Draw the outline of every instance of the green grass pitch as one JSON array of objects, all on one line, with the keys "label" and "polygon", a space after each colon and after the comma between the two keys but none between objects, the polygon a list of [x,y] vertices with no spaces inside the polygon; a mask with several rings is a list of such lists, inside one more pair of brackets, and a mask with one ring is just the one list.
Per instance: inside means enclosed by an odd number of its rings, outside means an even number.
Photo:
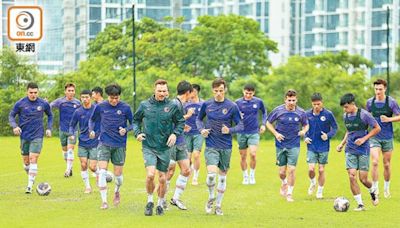
[{"label": "green grass pitch", "polygon": [[[305,145],[301,144],[301,154],[298,162],[294,195],[295,202],[289,204],[279,194],[280,181],[275,163],[275,150],[273,141],[262,141],[258,153],[258,160],[256,176],[257,184],[245,186],[241,184],[242,176],[239,164],[240,156],[235,142],[231,162],[231,169],[228,174],[227,185],[222,207],[225,216],[206,215],[204,209],[208,195],[205,183],[206,172],[202,153],[201,169],[198,186],[192,186],[190,181],[182,198],[189,209],[185,212],[171,206],[164,216],[144,217],[144,208],[147,197],[145,190],[145,173],[140,144],[131,138],[128,139],[127,158],[124,170],[124,183],[121,189],[121,205],[117,208],[112,206],[105,211],[99,209],[101,203],[99,191],[95,186],[95,178],[91,178],[93,193],[89,195],[83,194],[84,186],[80,174],[80,166],[78,160],[74,160],[74,176],[68,179],[64,178],[65,163],[62,157],[58,139],[54,137],[44,141],[43,149],[38,165],[39,170],[35,185],[41,182],[49,182],[53,188],[50,196],[26,195],[24,191],[27,181],[27,176],[23,170],[19,149],[19,137],[0,137],[0,162],[0,227],[107,227],[119,225],[133,227],[148,227],[152,226],[175,227],[304,227],[316,226],[349,227],[391,227],[398,226],[400,220],[398,214],[400,210],[400,165],[398,151],[400,145],[396,143],[392,161],[391,199],[380,198],[380,204],[376,207],[372,206],[367,190],[362,186],[362,194],[367,210],[363,212],[356,212],[352,210],[356,205],[349,188],[349,182],[344,165],[344,154],[331,150],[326,171],[326,181],[323,200],[316,200],[314,196],[307,196],[307,190],[309,183],[305,158]],[[333,200],[338,196],[345,196],[350,200],[351,208],[346,214],[333,211]],[[171,198],[175,185],[176,172],[167,199]],[[382,163],[380,165],[380,189],[383,194]],[[109,203],[112,203],[113,182],[109,186]],[[333,150],[338,142],[334,141],[331,145]]]}]

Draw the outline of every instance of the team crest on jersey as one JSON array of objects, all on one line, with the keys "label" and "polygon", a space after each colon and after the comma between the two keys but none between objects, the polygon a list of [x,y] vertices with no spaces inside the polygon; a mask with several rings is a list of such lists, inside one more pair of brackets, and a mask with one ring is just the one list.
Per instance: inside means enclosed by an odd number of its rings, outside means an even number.
[{"label": "team crest on jersey", "polygon": [[121,110],[117,110],[117,114],[120,115],[122,114],[122,111]]},{"label": "team crest on jersey", "polygon": [[228,112],[228,111],[225,107],[222,111],[222,112],[225,116]]},{"label": "team crest on jersey", "polygon": [[287,118],[290,120],[288,121],[292,121],[293,120],[292,117]]},{"label": "team crest on jersey", "polygon": [[170,108],[169,107],[165,107],[164,110],[164,112],[169,112],[170,110]]},{"label": "team crest on jersey", "polygon": [[199,106],[198,111],[199,113],[201,109],[201,108]]},{"label": "team crest on jersey", "polygon": [[257,104],[253,104],[253,108],[257,109],[256,108],[258,107]]},{"label": "team crest on jersey", "polygon": [[297,122],[300,120],[298,119],[300,118],[296,117],[293,119]]},{"label": "team crest on jersey", "polygon": [[77,108],[77,105],[75,104],[74,103],[73,108]]},{"label": "team crest on jersey", "polygon": [[321,116],[320,119],[322,121],[326,121],[326,117],[325,116]]},{"label": "team crest on jersey", "polygon": [[39,105],[37,108],[38,111],[41,111],[42,109],[41,105],[40,107]]}]

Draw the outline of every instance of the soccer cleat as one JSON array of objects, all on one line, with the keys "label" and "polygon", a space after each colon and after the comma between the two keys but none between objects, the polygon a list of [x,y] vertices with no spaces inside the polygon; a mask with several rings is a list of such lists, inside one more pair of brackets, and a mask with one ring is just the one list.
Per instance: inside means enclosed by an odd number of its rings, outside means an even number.
[{"label": "soccer cleat", "polygon": [[249,184],[249,180],[248,176],[244,176],[243,179],[242,184],[244,185],[248,185]]},{"label": "soccer cleat", "polygon": [[177,207],[181,210],[187,210],[187,207],[184,205],[182,201],[178,199],[174,199],[172,198],[170,202],[172,206],[173,205]]},{"label": "soccer cleat", "polygon": [[316,195],[317,200],[318,199],[322,199],[323,197],[323,193],[321,192],[317,192]]},{"label": "soccer cleat", "polygon": [[390,198],[391,196],[389,189],[385,189],[387,190],[384,190],[384,197],[386,198]]},{"label": "soccer cleat", "polygon": [[84,192],[86,194],[90,194],[92,191],[92,189],[90,188],[86,188]]},{"label": "soccer cleat", "polygon": [[100,208],[100,209],[104,210],[108,209],[108,203],[107,202],[103,202]]},{"label": "soccer cleat", "polygon": [[145,208],[145,213],[144,211],[145,216],[152,216],[153,212],[154,203],[152,202],[148,202]]},{"label": "soccer cleat", "polygon": [[65,178],[72,177],[72,170],[66,170],[64,174],[64,176]]},{"label": "soccer cleat", "polygon": [[286,184],[282,184],[280,190],[280,194],[284,197],[286,197],[287,191],[287,189],[288,185]]},{"label": "soccer cleat", "polygon": [[26,187],[25,192],[27,194],[31,194],[32,192],[32,188],[30,187]]},{"label": "soccer cleat", "polygon": [[221,216],[223,215],[223,212],[221,208],[222,207],[218,207],[218,205],[215,209],[215,214]]},{"label": "soccer cleat", "polygon": [[308,189],[308,195],[312,195],[314,193],[316,185],[314,184],[310,184],[309,188]]},{"label": "soccer cleat", "polygon": [[357,208],[354,209],[354,211],[365,211],[365,208],[363,204],[359,204],[357,207]]},{"label": "soccer cleat", "polygon": [[197,186],[198,184],[198,180],[194,178],[193,177],[192,184],[192,185]]},{"label": "soccer cleat", "polygon": [[257,183],[256,182],[254,175],[253,177],[251,176],[250,176],[249,184],[253,185]]},{"label": "soccer cleat", "polygon": [[118,206],[120,203],[120,193],[119,192],[115,192],[114,198],[113,201],[114,206]]},{"label": "soccer cleat", "polygon": [[215,200],[215,198],[211,198],[213,199],[209,199],[206,204],[205,209],[207,214],[210,214],[212,212],[213,204]]},{"label": "soccer cleat", "polygon": [[163,206],[157,206],[156,209],[156,215],[164,215],[164,211],[162,207]]},{"label": "soccer cleat", "polygon": [[292,202],[295,200],[293,199],[291,194],[287,194],[286,197],[287,202]]},{"label": "soccer cleat", "polygon": [[376,195],[376,190],[370,193],[372,202],[373,205],[376,206],[379,204],[379,199],[377,193]]}]

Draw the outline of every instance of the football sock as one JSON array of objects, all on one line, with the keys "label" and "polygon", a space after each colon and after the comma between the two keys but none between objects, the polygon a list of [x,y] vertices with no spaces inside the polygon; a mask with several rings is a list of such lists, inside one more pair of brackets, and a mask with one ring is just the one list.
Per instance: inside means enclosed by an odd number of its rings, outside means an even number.
[{"label": "football sock", "polygon": [[115,188],[115,192],[119,192],[121,185],[122,187],[123,181],[123,176],[122,174],[119,176],[115,176],[115,185],[116,183]]},{"label": "football sock", "polygon": [[101,197],[103,202],[107,202],[107,190],[106,173],[107,171],[104,169],[100,169],[99,174],[99,180],[98,184],[100,191]]},{"label": "football sock", "polygon": [[28,187],[32,188],[33,184],[34,184],[35,178],[37,174],[38,168],[37,169],[37,164],[31,163],[30,165],[28,179]]},{"label": "football sock", "polygon": [[206,183],[209,191],[209,199],[213,199],[215,194],[214,193],[215,191],[216,177],[217,174],[213,172],[209,172],[206,179]]},{"label": "football sock", "polygon": [[226,174],[225,176],[221,175],[218,175],[218,181],[217,192],[216,205],[217,207],[221,207],[222,201],[224,194],[224,193],[226,189]]},{"label": "football sock", "polygon": [[68,149],[67,154],[67,171],[70,171],[72,169],[74,158],[74,154],[72,149]]},{"label": "football sock", "polygon": [[89,175],[87,170],[85,171],[81,171],[81,176],[85,185],[86,188],[91,188],[89,180]]},{"label": "football sock", "polygon": [[288,185],[287,194],[288,195],[292,195],[293,193],[294,186],[292,186]]},{"label": "football sock", "polygon": [[354,199],[355,199],[358,205],[363,205],[361,194],[357,194],[359,195],[354,195]]},{"label": "football sock", "polygon": [[180,174],[177,179],[176,183],[176,187],[174,195],[173,194],[173,199],[180,199],[181,194],[183,193],[187,184],[188,177],[186,177]]}]

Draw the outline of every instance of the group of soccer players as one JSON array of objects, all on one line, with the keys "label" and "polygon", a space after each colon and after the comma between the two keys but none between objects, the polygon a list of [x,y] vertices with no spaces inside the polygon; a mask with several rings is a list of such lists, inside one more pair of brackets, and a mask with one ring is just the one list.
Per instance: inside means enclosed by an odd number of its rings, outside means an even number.
[{"label": "group of soccer players", "polygon": [[[284,97],[284,104],[273,109],[268,115],[263,101],[255,96],[255,86],[248,84],[243,87],[243,96],[234,102],[226,98],[227,84],[223,79],[217,79],[212,82],[213,98],[204,101],[199,98],[200,86],[183,80],[177,84],[177,98],[169,97],[169,90],[167,81],[160,79],[154,82],[154,94],[146,100],[141,102],[137,111],[133,114],[129,105],[121,101],[121,87],[115,83],[106,86],[107,101],[102,99],[103,90],[99,87],[81,91],[79,100],[75,98],[75,86],[72,82],[65,85],[65,96],[50,103],[38,97],[39,89],[37,83],[29,83],[27,87],[27,96],[18,101],[9,114],[9,121],[15,135],[19,135],[21,140],[20,148],[25,171],[28,175],[28,183],[25,192],[31,193],[38,170],[37,162],[41,151],[44,135],[51,137],[53,118],[52,109],[59,109],[59,135],[64,159],[66,163],[65,177],[71,177],[74,158],[74,146],[79,138],[78,150],[81,166],[81,176],[85,185],[84,193],[91,193],[88,168],[95,174],[102,200],[101,209],[108,209],[106,176],[109,160],[114,165],[115,185],[113,204],[118,207],[120,200],[120,188],[123,183],[123,167],[125,163],[127,133],[132,130],[136,139],[142,143],[142,150],[146,173],[147,202],[144,213],[147,217],[153,215],[154,206],[157,215],[163,215],[167,207],[166,195],[177,164],[181,168],[170,203],[182,210],[188,209],[180,198],[186,187],[189,178],[192,174],[192,185],[199,185],[200,152],[205,138],[205,149],[204,154],[207,172],[206,183],[209,195],[205,208],[206,212],[222,215],[222,201],[227,184],[227,175],[230,165],[232,150],[232,135],[236,134],[240,153],[244,185],[255,184],[256,156],[261,134],[267,129],[275,136],[276,163],[281,181],[280,193],[288,202],[292,202],[296,167],[300,150],[300,140],[302,136],[307,146],[307,162],[309,166],[310,185],[307,194],[312,195],[317,188],[316,198],[322,199],[325,180],[324,168],[327,163],[331,138],[335,136],[338,128],[333,113],[324,107],[322,95],[315,92],[311,97],[312,108],[305,111],[297,105],[297,94],[295,90],[288,90]],[[357,107],[354,95],[349,93],[341,97],[340,103],[344,111],[343,117],[346,129],[345,137],[336,148],[339,153],[346,144],[346,167],[349,177],[351,190],[358,205],[355,210],[360,211],[365,210],[357,180],[357,175],[362,184],[369,189],[373,205],[378,205],[378,164],[382,152],[384,166],[384,198],[390,198],[390,162],[393,149],[393,129],[392,122],[400,121],[400,108],[393,98],[385,95],[386,89],[386,80],[378,79],[373,83],[375,96],[367,101],[366,110]],[[368,178],[370,155],[372,159],[372,183]],[[43,114],[47,114],[47,131],[43,130]],[[157,205],[154,204],[153,194],[156,190],[158,197]],[[248,172],[247,158],[250,154],[250,172]],[[318,183],[316,177],[316,165],[318,165]],[[158,175],[158,188],[154,182]]]}]

